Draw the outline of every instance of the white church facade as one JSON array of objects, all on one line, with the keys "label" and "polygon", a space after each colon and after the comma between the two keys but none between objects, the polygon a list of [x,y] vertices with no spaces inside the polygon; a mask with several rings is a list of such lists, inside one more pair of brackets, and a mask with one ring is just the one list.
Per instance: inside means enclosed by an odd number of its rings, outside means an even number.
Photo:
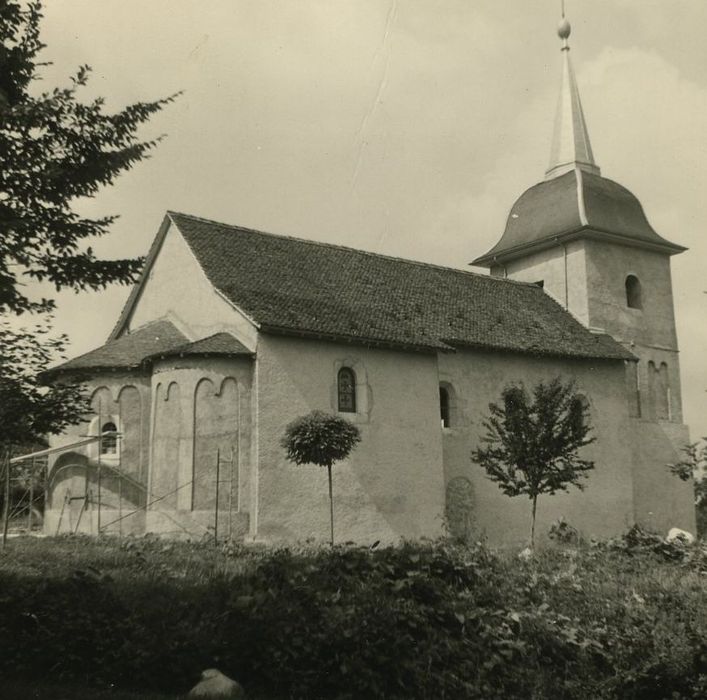
[{"label": "white church facade", "polygon": [[695,532],[691,489],[667,470],[689,438],[682,420],[679,368],[669,258],[684,249],[654,232],[638,200],[622,186],[601,176],[593,156],[567,48],[569,25],[562,25],[564,72],[550,166],[543,181],[527,190],[514,204],[499,244],[473,262],[491,270],[488,276],[232,226],[170,211],[149,252],[144,268],[106,344],[47,372],[54,381],[82,381],[90,388],[94,416],[59,439],[59,444],[79,443],[84,435],[106,435],[97,443],[56,453],[50,461],[46,531],[153,532],[198,537],[210,531],[262,541],[326,540],[329,517],[325,470],[288,463],[279,442],[289,421],[314,409],[340,414],[358,424],[363,438],[349,459],[334,467],[335,539],[365,542],[440,535],[445,530],[489,535],[493,543],[516,543],[528,537],[528,499],[505,497],[469,457],[483,435],[488,406],[509,383],[533,384],[559,376],[573,381],[587,400],[596,441],[583,454],[596,463],[583,492],[562,493],[539,500],[539,532],[561,517],[588,536],[611,536],[637,523],[659,531],[674,526]]}]

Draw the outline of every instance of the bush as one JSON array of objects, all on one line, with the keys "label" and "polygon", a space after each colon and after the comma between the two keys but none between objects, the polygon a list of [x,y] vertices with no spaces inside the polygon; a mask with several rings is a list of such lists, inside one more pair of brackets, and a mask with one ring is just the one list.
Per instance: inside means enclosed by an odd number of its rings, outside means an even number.
[{"label": "bush", "polygon": [[149,538],[129,538],[122,544],[78,538],[12,541],[0,575],[0,674],[7,678],[83,683],[88,676],[95,685],[179,693],[193,685],[202,669],[214,666],[243,683],[251,695],[266,698],[601,698],[704,697],[707,627],[698,554],[671,558],[634,534],[628,539],[591,546],[540,552],[528,562],[492,553],[480,545],[463,547],[444,542],[409,544],[377,550],[339,546],[329,550],[301,547],[266,550],[169,543]]}]

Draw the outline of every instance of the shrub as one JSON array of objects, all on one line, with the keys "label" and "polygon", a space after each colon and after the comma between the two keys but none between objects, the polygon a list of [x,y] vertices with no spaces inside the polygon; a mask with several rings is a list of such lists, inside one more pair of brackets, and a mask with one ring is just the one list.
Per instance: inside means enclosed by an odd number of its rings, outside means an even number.
[{"label": "shrub", "polygon": [[168,543],[152,538],[128,538],[122,543],[84,538],[11,541],[0,577],[0,675],[43,682],[85,683],[88,674],[95,685],[178,693],[192,686],[202,669],[214,666],[243,683],[252,696],[267,698],[600,698],[705,697],[707,614],[703,607],[704,584],[696,547],[683,560],[665,554],[653,540],[638,531],[608,543],[540,551],[528,562],[492,553],[480,545],[463,547],[440,541],[369,550],[361,547],[253,549]]}]

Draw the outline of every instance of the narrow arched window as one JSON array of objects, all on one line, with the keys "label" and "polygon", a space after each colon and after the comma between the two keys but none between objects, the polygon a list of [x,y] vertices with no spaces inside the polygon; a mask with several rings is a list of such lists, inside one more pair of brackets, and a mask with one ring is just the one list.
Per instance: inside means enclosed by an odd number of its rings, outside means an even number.
[{"label": "narrow arched window", "polygon": [[625,282],[626,296],[626,303],[629,308],[642,309],[642,299],[641,284],[637,277],[633,275],[628,275]]},{"label": "narrow arched window", "polygon": [[105,455],[112,455],[117,454],[117,428],[114,422],[105,422],[101,428],[100,454]]},{"label": "narrow arched window", "polygon": [[348,367],[343,367],[339,370],[337,380],[338,402],[338,410],[342,412],[356,413],[356,379],[354,371]]},{"label": "narrow arched window", "polygon": [[444,428],[450,428],[450,404],[449,391],[444,387],[440,386],[439,389],[440,411],[441,426]]},{"label": "narrow arched window", "polygon": [[588,399],[585,395],[581,393],[576,393],[575,397],[578,403],[582,410],[583,415],[585,419],[590,419],[590,411],[591,407],[590,403]]},{"label": "narrow arched window", "polygon": [[657,387],[656,396],[656,418],[659,420],[671,420],[671,393],[668,368],[667,364],[663,362],[656,370]]}]

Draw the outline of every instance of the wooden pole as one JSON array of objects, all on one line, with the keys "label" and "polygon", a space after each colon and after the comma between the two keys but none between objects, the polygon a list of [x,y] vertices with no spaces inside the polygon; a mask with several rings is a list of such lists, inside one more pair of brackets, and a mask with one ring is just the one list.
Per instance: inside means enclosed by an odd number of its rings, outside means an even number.
[{"label": "wooden pole", "polygon": [[231,445],[230,456],[230,472],[228,502],[228,539],[230,540],[232,536],[232,517],[233,507],[234,467],[235,466],[233,445]]},{"label": "wooden pole", "polygon": [[101,401],[99,398],[99,422],[98,426],[100,438],[98,442],[97,473],[97,534],[100,535],[101,531],[101,463],[101,459],[103,448],[103,443],[102,408]]},{"label": "wooden pole", "polygon": [[119,536],[122,537],[122,485],[123,481],[121,472],[118,479],[118,512],[119,518],[118,522],[119,528]]},{"label": "wooden pole", "polygon": [[28,521],[27,527],[28,534],[31,534],[32,528],[32,511],[34,496],[33,485],[34,472],[34,468],[31,477],[30,476],[29,493]]},{"label": "wooden pole", "polygon": [[100,535],[101,533],[101,487],[102,473],[101,468],[100,453],[99,455],[97,471],[97,534]]},{"label": "wooden pole", "polygon": [[332,481],[332,469],[331,465],[327,465],[328,475],[329,494],[330,502],[330,517],[331,539],[331,546],[334,547],[334,515],[333,504]]},{"label": "wooden pole", "polygon": [[218,542],[218,526],[219,504],[219,491],[220,469],[220,449],[217,449],[216,475],[215,494],[215,509],[214,532],[214,543],[217,544]]},{"label": "wooden pole", "polygon": [[4,488],[4,499],[3,522],[3,536],[2,534],[3,550],[6,546],[9,525],[10,503],[10,456],[11,452],[9,447],[8,447],[4,456],[4,467],[5,471]]}]

